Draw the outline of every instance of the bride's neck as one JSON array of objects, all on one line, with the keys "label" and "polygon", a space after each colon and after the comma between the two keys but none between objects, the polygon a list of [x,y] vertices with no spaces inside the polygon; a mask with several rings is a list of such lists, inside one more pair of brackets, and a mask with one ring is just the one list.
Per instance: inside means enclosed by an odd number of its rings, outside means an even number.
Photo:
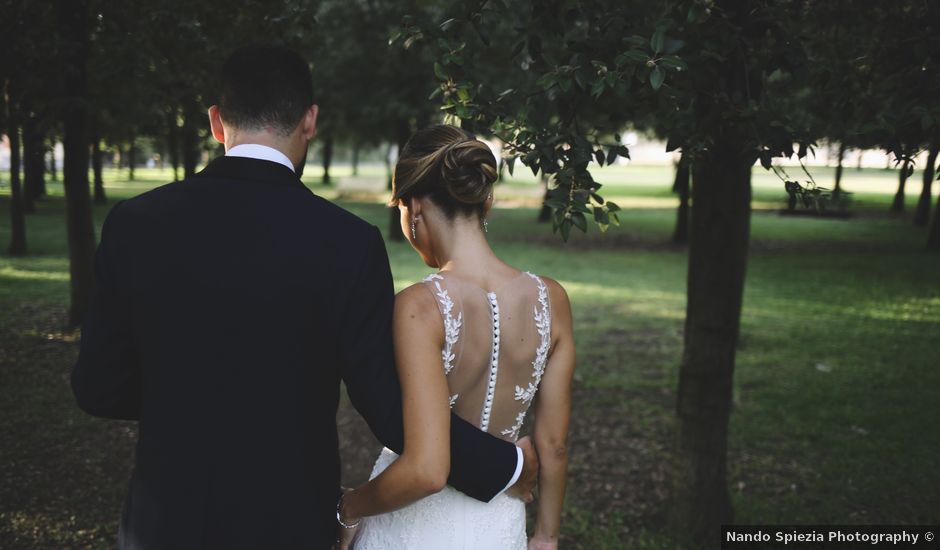
[{"label": "bride's neck", "polygon": [[483,233],[480,229],[477,220],[459,220],[437,234],[435,241],[434,254],[439,269],[449,271],[474,273],[487,271],[493,263],[498,261]]}]

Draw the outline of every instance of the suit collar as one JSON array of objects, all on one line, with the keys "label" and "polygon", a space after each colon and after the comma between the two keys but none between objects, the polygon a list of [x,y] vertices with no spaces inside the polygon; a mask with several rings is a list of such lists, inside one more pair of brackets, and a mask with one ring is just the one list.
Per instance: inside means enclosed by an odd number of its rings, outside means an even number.
[{"label": "suit collar", "polygon": [[299,177],[290,169],[280,163],[265,160],[243,157],[220,156],[213,160],[202,170],[194,176],[200,178],[233,179],[299,185],[304,186]]}]

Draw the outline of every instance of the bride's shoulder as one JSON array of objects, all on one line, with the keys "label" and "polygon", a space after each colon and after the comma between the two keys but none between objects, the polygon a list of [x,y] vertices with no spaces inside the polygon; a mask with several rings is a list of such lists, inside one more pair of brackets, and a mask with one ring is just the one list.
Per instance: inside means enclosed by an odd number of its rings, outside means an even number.
[{"label": "bride's shoulder", "polygon": [[395,310],[396,316],[401,315],[408,319],[436,321],[439,315],[437,299],[428,287],[429,277],[422,281],[412,284],[396,294],[395,301]]},{"label": "bride's shoulder", "polygon": [[557,299],[566,303],[568,302],[568,295],[563,285],[556,280],[547,276],[535,274],[530,272],[526,272],[529,276],[542,282],[543,283],[553,302]]},{"label": "bride's shoulder", "polygon": [[567,292],[563,285],[553,278],[528,273],[541,282],[544,286],[551,309],[556,316],[563,315],[570,317],[570,300]]}]

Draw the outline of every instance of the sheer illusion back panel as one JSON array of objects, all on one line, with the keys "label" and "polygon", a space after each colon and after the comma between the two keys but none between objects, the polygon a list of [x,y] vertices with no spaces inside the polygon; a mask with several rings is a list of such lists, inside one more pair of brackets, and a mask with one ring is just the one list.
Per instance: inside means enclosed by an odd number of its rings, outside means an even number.
[{"label": "sheer illusion back panel", "polygon": [[444,324],[445,342],[442,352],[442,367],[446,373],[454,413],[493,435],[511,441],[517,440],[525,414],[534,398],[547,360],[550,341],[550,309],[545,285],[539,278],[528,273],[523,273],[491,292],[451,274],[434,274],[425,279],[426,286],[436,297]]}]

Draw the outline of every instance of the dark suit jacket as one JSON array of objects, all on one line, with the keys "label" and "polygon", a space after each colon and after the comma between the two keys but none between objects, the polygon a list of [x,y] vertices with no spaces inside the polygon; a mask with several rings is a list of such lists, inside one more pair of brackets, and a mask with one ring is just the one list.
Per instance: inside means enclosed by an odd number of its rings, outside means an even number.
[{"label": "dark suit jacket", "polygon": [[[327,548],[336,536],[335,508],[341,480],[335,417],[343,378],[352,402],[384,445],[402,452],[401,391],[393,364],[391,328],[393,285],[383,240],[377,228],[312,193],[288,167],[262,160],[221,157],[189,180],[166,185],[114,206],[104,224],[96,259],[97,287],[93,310],[83,327],[81,352],[72,374],[72,387],[80,408],[95,416],[139,420],[136,460],[120,528],[119,545],[127,549],[184,549]],[[453,416],[451,485],[480,500],[489,500],[507,484],[516,467],[516,448]]]}]

